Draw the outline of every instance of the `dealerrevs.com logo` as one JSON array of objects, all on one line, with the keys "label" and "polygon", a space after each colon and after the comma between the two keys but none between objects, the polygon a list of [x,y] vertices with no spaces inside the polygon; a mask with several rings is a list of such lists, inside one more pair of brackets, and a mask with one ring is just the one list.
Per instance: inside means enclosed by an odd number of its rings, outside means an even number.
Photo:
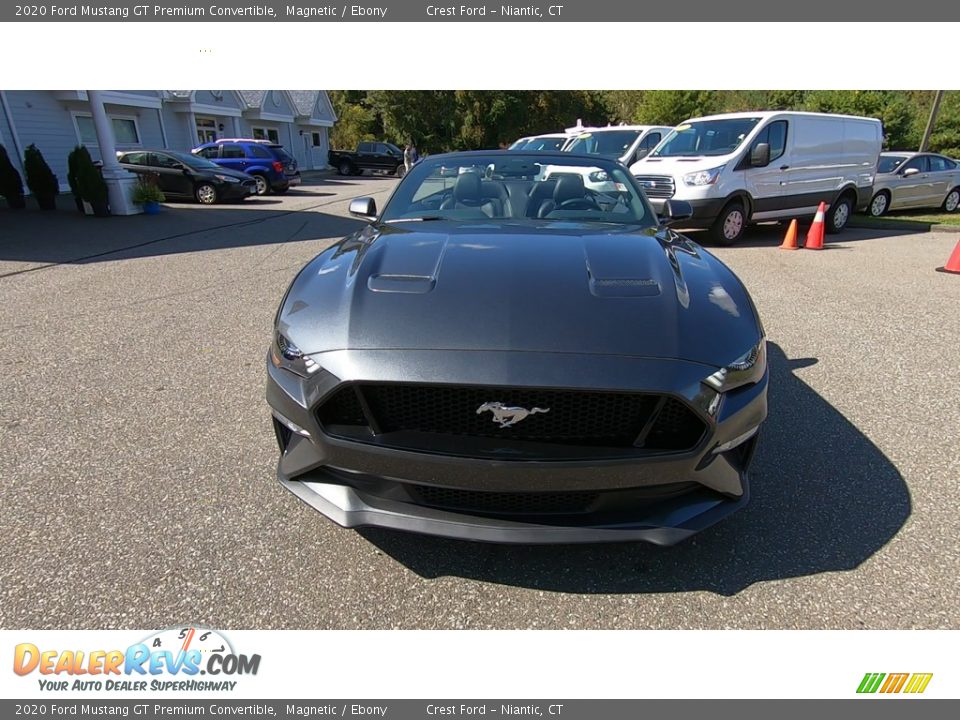
[{"label": "dealerrevs.com logo", "polygon": [[36,674],[40,689],[46,691],[118,691],[123,692],[158,691],[233,691],[237,684],[236,676],[257,675],[261,659],[259,654],[238,654],[223,634],[217,631],[198,627],[178,627],[159,632],[129,646],[124,650],[108,650],[46,649],[31,643],[21,643],[15,646],[13,669],[17,675],[26,677]]}]

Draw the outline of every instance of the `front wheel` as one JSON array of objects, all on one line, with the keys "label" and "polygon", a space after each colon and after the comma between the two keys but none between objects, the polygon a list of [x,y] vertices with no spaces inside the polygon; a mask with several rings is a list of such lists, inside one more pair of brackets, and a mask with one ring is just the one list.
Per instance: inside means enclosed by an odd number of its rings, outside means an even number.
[{"label": "front wheel", "polygon": [[869,210],[872,217],[879,217],[886,213],[889,207],[889,194],[885,191],[881,191],[875,195],[871,201]]},{"label": "front wheel", "polygon": [[346,176],[351,175],[352,171],[352,166],[350,162],[346,160],[344,160],[339,163],[338,167],[338,171],[341,176]]},{"label": "front wheel", "polygon": [[853,204],[849,196],[842,196],[829,208],[826,220],[826,231],[830,233],[835,233],[839,232],[845,228],[852,214],[853,208]]},{"label": "front wheel", "polygon": [[260,175],[255,175],[254,177],[256,184],[256,194],[262,196],[268,194],[270,190],[270,186],[268,180],[264,176]]},{"label": "front wheel", "polygon": [[217,200],[217,191],[215,187],[208,183],[200,183],[195,189],[195,196],[198,202],[202,204],[214,204]]},{"label": "front wheel", "polygon": [[960,204],[960,188],[954,188],[946,197],[942,206],[943,210],[950,213],[956,212]]},{"label": "front wheel", "polygon": [[726,206],[716,220],[712,228],[712,236],[718,244],[724,246],[731,246],[741,239],[746,229],[747,221],[743,205],[739,201],[730,203]]}]

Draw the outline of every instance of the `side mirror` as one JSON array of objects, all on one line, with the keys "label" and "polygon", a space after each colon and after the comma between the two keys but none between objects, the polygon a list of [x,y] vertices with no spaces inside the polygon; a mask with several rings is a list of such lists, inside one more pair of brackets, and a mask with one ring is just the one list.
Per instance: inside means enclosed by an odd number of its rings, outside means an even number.
[{"label": "side mirror", "polygon": [[904,169],[902,176],[906,178],[920,173],[919,169],[914,167]]},{"label": "side mirror", "polygon": [[370,197],[362,197],[351,200],[349,207],[350,214],[354,216],[366,219],[375,219],[377,216],[377,210],[375,200]]},{"label": "side mirror", "polygon": [[689,202],[675,199],[670,199],[665,201],[658,216],[661,224],[667,226],[677,222],[689,219],[693,216],[693,209]]},{"label": "side mirror", "polygon": [[753,147],[751,153],[751,165],[754,167],[764,167],[770,164],[770,145],[767,143],[759,143]]},{"label": "side mirror", "polygon": [[185,175],[190,175],[191,173],[190,168],[186,166],[181,166],[180,168],[182,173]]}]

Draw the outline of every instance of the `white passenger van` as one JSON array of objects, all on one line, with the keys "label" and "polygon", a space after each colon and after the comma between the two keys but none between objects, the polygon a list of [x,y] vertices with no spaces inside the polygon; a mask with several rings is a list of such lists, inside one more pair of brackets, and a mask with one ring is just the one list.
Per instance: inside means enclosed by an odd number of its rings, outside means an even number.
[{"label": "white passenger van", "polygon": [[[617,160],[629,167],[650,153],[673,128],[662,126],[631,125],[621,125],[598,128],[584,128],[563,147],[563,151],[583,155],[592,155]],[[596,192],[613,192],[615,184],[606,177],[606,172],[584,170],[582,172],[585,187]],[[556,173],[559,168],[548,167],[545,172],[546,178]]]},{"label": "white passenger van", "polygon": [[784,111],[762,111],[726,114],[690,119],[676,127],[649,155],[629,168],[657,210],[670,198],[687,201],[693,209],[693,218],[682,225],[693,228],[712,228],[715,241],[727,246],[739,241],[748,223],[813,216],[820,202],[827,202],[826,229],[832,233],[844,228],[854,210],[868,207],[883,138],[881,121],[872,118]]}]

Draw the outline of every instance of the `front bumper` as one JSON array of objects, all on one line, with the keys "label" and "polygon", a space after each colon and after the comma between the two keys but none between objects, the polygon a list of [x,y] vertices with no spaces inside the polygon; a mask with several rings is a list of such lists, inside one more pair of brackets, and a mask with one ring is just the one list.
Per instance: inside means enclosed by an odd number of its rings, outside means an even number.
[{"label": "front bumper", "polygon": [[[502,385],[505,376],[515,386],[541,386],[669,393],[693,406],[705,407],[701,379],[711,373],[707,366],[682,362],[633,358],[525,353],[479,353],[399,351],[343,351],[314,356],[325,369],[307,380],[274,366],[268,357],[267,396],[284,449],[276,470],[281,485],[343,527],[376,526],[469,540],[510,543],[574,543],[642,540],[661,545],[673,545],[745,506],[749,495],[747,472],[756,437],[729,451],[715,454],[713,449],[758,427],[766,415],[766,374],[760,383],[727,394],[713,416],[700,409],[709,430],[690,452],[610,459],[543,461],[489,459],[418,452],[344,440],[324,434],[313,410],[343,381],[356,381]],[[422,490],[473,494],[573,494],[590,492],[598,498],[589,510],[562,514],[466,512],[422,502]]]}]

